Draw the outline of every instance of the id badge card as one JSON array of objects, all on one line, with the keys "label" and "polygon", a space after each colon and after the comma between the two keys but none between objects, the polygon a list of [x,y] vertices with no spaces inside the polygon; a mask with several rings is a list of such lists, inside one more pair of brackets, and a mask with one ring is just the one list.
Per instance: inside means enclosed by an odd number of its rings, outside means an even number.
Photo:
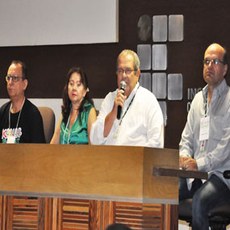
[{"label": "id badge card", "polygon": [[199,141],[204,141],[209,139],[209,134],[210,122],[210,118],[211,117],[207,116],[200,119],[200,130]]},{"label": "id badge card", "polygon": [[7,142],[5,143],[15,143],[16,141],[16,140],[15,136],[11,135],[10,135],[8,136],[7,137]]}]

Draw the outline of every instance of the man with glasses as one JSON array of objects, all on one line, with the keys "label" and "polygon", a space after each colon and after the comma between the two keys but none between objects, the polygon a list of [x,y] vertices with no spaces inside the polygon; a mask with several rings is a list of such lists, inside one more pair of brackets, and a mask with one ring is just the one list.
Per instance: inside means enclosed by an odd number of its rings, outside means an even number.
[{"label": "man with glasses", "polygon": [[45,139],[44,134],[42,117],[37,107],[28,100],[25,96],[25,91],[28,85],[27,72],[26,66],[23,62],[19,61],[12,61],[8,69],[7,76],[5,77],[6,81],[8,94],[10,98],[10,101],[6,103],[1,107],[0,112],[0,123],[1,139],[2,143],[45,143]]},{"label": "man with glasses", "polygon": [[203,76],[204,80],[207,84],[193,99],[179,146],[180,158],[180,167],[185,170],[197,170],[209,173],[209,179],[204,183],[200,180],[184,179],[180,179],[179,201],[193,197],[192,208],[192,230],[209,230],[208,213],[210,209],[230,201],[230,180],[223,178],[223,172],[230,169],[230,89],[226,82],[225,78],[228,69],[227,58],[227,52],[221,45],[214,43],[209,46],[204,53],[203,68]]},{"label": "man with glasses", "polygon": [[116,73],[117,77],[117,83],[118,89],[107,94],[102,104],[100,112],[96,121],[91,128],[90,139],[92,144],[118,145],[141,146],[145,146],[162,148],[164,144],[164,129],[162,112],[158,102],[153,94],[145,88],[141,87],[138,81],[140,76],[140,62],[136,52],[129,50],[123,50],[119,55],[117,61],[117,69]]}]

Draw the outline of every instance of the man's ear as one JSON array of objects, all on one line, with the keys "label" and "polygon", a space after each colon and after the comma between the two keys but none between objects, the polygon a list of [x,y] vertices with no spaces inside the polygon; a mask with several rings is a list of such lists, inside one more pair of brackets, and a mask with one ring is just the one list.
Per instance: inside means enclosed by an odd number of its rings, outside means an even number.
[{"label": "man's ear", "polygon": [[28,80],[26,79],[24,79],[24,90],[26,90],[28,85]]},{"label": "man's ear", "polygon": [[139,81],[141,73],[140,69],[139,68],[136,72],[136,76],[138,77],[138,81]]},{"label": "man's ear", "polygon": [[223,67],[225,67],[224,72],[224,77],[227,73],[228,71],[228,64],[227,64]]}]

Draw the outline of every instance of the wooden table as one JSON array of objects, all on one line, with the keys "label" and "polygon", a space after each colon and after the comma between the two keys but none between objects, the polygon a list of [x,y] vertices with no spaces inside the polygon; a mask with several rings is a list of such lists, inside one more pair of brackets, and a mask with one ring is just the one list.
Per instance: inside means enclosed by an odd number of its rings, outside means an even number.
[{"label": "wooden table", "polygon": [[105,146],[71,145],[27,144],[2,144],[0,150],[0,191],[1,195],[0,202],[0,226],[2,230],[20,227],[24,229],[96,229],[104,229],[109,223],[118,222],[127,224],[134,229],[145,229],[149,228],[164,229],[177,229],[177,214],[175,206],[178,202],[178,178],[153,176],[153,167],[178,168],[178,151],[171,149],[159,149],[139,147]]}]

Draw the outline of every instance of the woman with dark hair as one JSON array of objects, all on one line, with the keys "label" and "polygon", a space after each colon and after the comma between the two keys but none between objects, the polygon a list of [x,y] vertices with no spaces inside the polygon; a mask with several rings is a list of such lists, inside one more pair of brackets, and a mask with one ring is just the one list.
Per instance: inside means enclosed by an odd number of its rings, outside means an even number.
[{"label": "woman with dark hair", "polygon": [[62,115],[57,125],[53,136],[50,143],[53,144],[86,144],[90,143],[89,136],[90,130],[93,123],[96,119],[96,111],[92,99],[90,99],[88,94],[89,90],[88,85],[88,81],[86,75],[82,69],[78,67],[74,67],[69,70],[67,76],[67,80],[64,88],[63,95]]}]

